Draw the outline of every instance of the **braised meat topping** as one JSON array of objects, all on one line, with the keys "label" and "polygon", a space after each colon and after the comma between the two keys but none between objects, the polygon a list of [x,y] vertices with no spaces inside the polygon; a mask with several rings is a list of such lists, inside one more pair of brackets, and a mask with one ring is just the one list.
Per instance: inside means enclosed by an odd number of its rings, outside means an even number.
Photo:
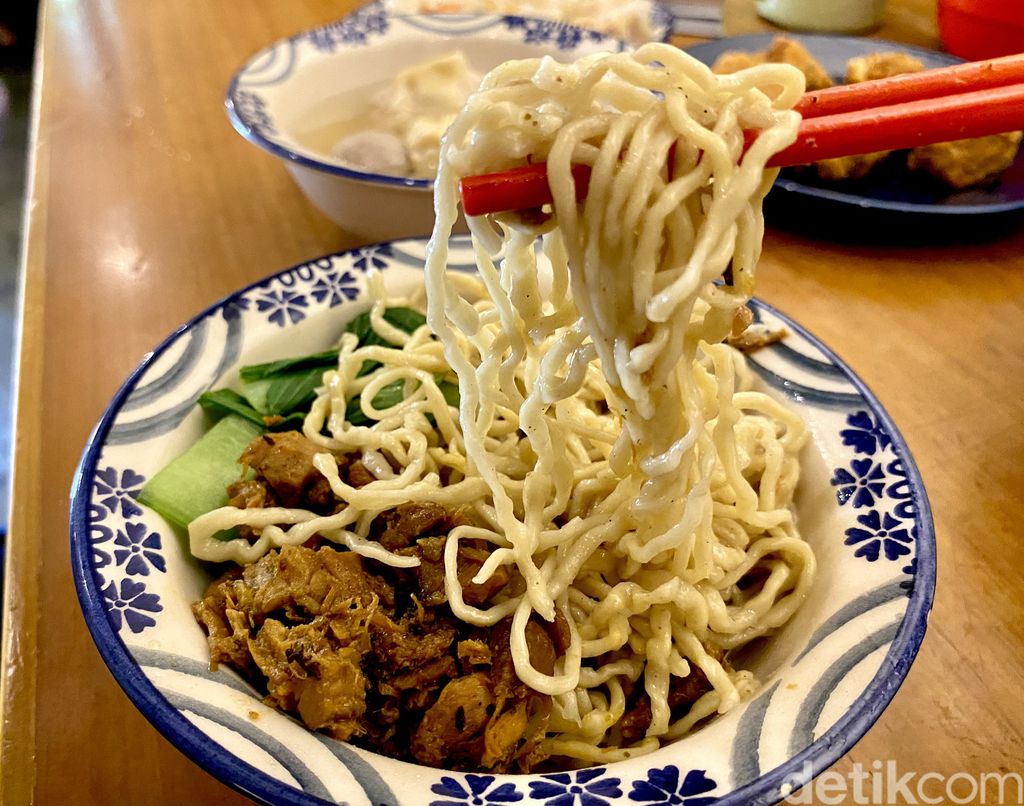
[{"label": "braised meat topping", "polygon": [[[712,688],[704,673],[695,665],[691,663],[691,673],[685,678],[671,676],[668,697],[668,703],[674,719],[684,716],[693,703]],[[638,686],[631,704],[617,725],[623,745],[636,743],[644,739],[652,719],[651,701],[642,686]]]},{"label": "braised meat topping", "polygon": [[[551,699],[526,687],[515,674],[509,642],[510,619],[487,631],[456,620],[446,602],[444,559],[449,532],[468,521],[462,513],[431,503],[407,503],[381,513],[371,525],[370,537],[392,552],[420,559],[418,568],[396,569],[326,545],[318,536],[303,546],[284,546],[242,570],[233,567],[211,585],[203,599],[193,605],[194,616],[207,632],[213,669],[224,662],[267,692],[267,703],[297,715],[311,728],[397,758],[456,769],[506,771],[526,770],[546,757],[542,744],[551,710]],[[338,507],[329,485],[312,461],[323,449],[296,431],[262,435],[247,447],[240,460],[246,476],[229,487],[230,504],[240,507],[288,506],[329,514]],[[508,571],[502,568],[483,584],[472,583],[488,554],[479,541],[461,541],[455,563],[466,603],[483,605],[510,583]],[[547,673],[553,669],[561,628],[530,623],[526,634],[533,664]],[[371,482],[374,476],[355,456],[337,457],[343,478],[355,487]]]},{"label": "braised meat topping", "polygon": [[257,478],[273,491],[282,506],[291,508],[298,507],[306,508],[316,512],[329,512],[336,503],[327,479],[313,465],[314,456],[326,451],[296,431],[264,434],[254,440],[245,450],[239,460],[239,464],[256,472]]},{"label": "braised meat topping", "polygon": [[[429,765],[468,770],[525,771],[546,756],[540,748],[551,710],[550,698],[528,688],[515,675],[509,643],[510,618],[485,632],[455,619],[443,599],[428,605],[410,591],[422,590],[413,569],[401,572],[331,547],[285,546],[241,571],[232,569],[212,584],[203,599],[192,606],[196,618],[208,633],[212,666],[227,663],[267,691],[267,703],[298,715],[309,727],[389,755]],[[542,626],[531,621],[526,632],[532,661],[537,668],[550,673],[555,663],[555,644]],[[445,538],[425,537],[420,544]],[[415,542],[410,549],[425,553]]]},{"label": "braised meat topping", "polygon": [[[297,715],[308,727],[395,758],[457,770],[526,772],[549,757],[544,741],[552,711],[552,698],[528,687],[516,674],[510,642],[511,617],[485,629],[457,620],[448,605],[445,583],[445,554],[451,530],[468,523],[465,514],[433,503],[407,503],[381,513],[372,522],[369,536],[397,554],[418,558],[418,567],[398,569],[329,545],[318,535],[300,546],[283,546],[243,569],[233,567],[211,584],[204,597],[192,606],[194,616],[207,633],[212,667],[228,664],[265,692],[267,704]],[[338,506],[328,484],[311,462],[321,448],[295,431],[264,435],[248,446],[241,459],[247,475],[228,489],[232,504],[239,507],[294,506],[330,513]],[[455,560],[465,602],[486,607],[507,587],[514,595],[520,583],[502,567],[484,583],[472,583],[489,553],[481,541],[461,540]],[[532,666],[548,675],[570,643],[569,626],[560,615],[551,623],[528,621],[525,636]],[[629,741],[641,740],[652,716],[643,690],[629,701],[622,732]],[[670,700],[674,710],[695,699],[709,686],[697,667],[686,680],[673,680]],[[354,484],[370,471],[353,457],[338,457],[344,478]]]}]

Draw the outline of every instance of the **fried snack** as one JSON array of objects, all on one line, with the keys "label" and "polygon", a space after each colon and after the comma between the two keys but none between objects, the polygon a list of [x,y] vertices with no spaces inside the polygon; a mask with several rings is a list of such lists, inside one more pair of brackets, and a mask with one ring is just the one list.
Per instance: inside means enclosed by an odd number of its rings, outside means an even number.
[{"label": "fried snack", "polygon": [[[759,52],[728,51],[720,55],[711,68],[714,72],[722,74],[732,73],[765,62],[784,62],[792,65],[803,71],[808,91],[833,87],[833,82],[825,70],[799,42],[780,36],[775,39],[767,51]],[[830,181],[859,178],[865,175],[875,164],[886,156],[887,152],[876,154],[838,158],[815,163],[820,178]]]},{"label": "fried snack", "polygon": [[718,57],[712,66],[712,71],[718,74],[730,74],[766,62],[763,53],[739,51],[725,51]]},{"label": "fried snack", "polygon": [[881,151],[861,155],[849,156],[821,160],[813,164],[817,174],[821,179],[828,181],[840,181],[860,179],[867,175],[874,167],[888,156],[892,152],[886,151]]},{"label": "fried snack", "polygon": [[[1015,132],[986,137],[942,143],[917,148],[910,151],[907,163],[910,170],[927,172],[940,181],[956,189],[962,189],[987,183],[1012,164],[1024,133]],[[768,50],[761,52],[728,51],[720,55],[711,68],[718,74],[732,73],[766,62],[783,62],[795,66],[804,73],[808,92],[834,86],[826,71],[799,42],[780,36],[774,40]],[[850,84],[882,79],[925,70],[925,65],[918,59],[902,52],[879,52],[849,59],[843,83]],[[890,150],[824,160],[814,163],[814,170],[820,179],[830,182],[861,179],[890,155]]]},{"label": "fried snack", "polygon": [[912,170],[922,170],[954,188],[961,189],[984,184],[992,180],[1014,162],[1023,134],[1019,131],[977,138],[941,143],[912,149],[908,157],[908,167]]},{"label": "fried snack", "polygon": [[799,42],[780,36],[775,39],[769,48],[764,54],[764,61],[771,63],[786,63],[795,66],[805,74],[807,92],[832,87],[834,83],[824,68]]},{"label": "fried snack", "polygon": [[923,63],[919,60],[906,54],[897,52],[880,52],[848,60],[844,83],[848,84],[859,83],[865,81],[882,79],[902,74],[919,72],[925,69]]},{"label": "fried snack", "polygon": [[[918,72],[924,69],[924,64],[915,58],[896,52],[882,52],[854,58],[848,61],[845,79],[845,84],[852,84],[864,81],[881,79],[904,73]],[[843,157],[819,161],[815,165],[816,172],[821,179],[828,181],[842,181],[862,178],[891,153],[887,150],[860,155]]]},{"label": "fried snack", "polygon": [[711,67],[714,72],[720,74],[730,74],[762,63],[786,63],[796,67],[804,73],[807,91],[821,89],[833,86],[833,82],[825,70],[799,42],[780,36],[775,39],[766,51],[749,52],[743,51],[727,51],[721,54]]},{"label": "fried snack", "polygon": [[[993,179],[1013,162],[1023,135],[1019,132],[929,145],[913,149],[908,156],[908,167],[912,170],[926,171],[940,181],[954,188],[961,189],[986,183]],[[887,52],[851,59],[847,64],[846,83],[882,79],[901,74],[923,71],[925,65],[917,58],[896,52]],[[819,175],[828,178],[819,167]]]}]

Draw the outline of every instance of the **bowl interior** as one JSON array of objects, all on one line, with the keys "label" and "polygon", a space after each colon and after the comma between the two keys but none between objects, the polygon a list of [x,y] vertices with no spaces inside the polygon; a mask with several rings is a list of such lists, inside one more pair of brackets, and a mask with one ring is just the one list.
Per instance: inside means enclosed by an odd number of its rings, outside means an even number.
[{"label": "bowl interior", "polygon": [[307,61],[293,76],[294,89],[275,100],[281,131],[299,151],[331,164],[345,165],[330,154],[332,147],[346,130],[373,127],[372,101],[386,89],[400,71],[460,50],[471,69],[481,77],[492,69],[509,60],[538,57],[538,48],[522,42],[497,40],[483,36],[470,35],[461,37],[430,37],[412,47],[409,41],[398,39],[382,42],[376,47],[356,52],[340,51],[334,58]]},{"label": "bowl interior", "polygon": [[610,37],[559,22],[492,15],[442,15],[392,16],[383,7],[373,7],[349,18],[281,41],[253,56],[232,79],[227,98],[228,112],[238,130],[248,139],[280,156],[316,168],[370,178],[376,175],[352,169],[331,155],[331,148],[342,134],[360,128],[373,128],[371,101],[404,69],[459,50],[465,55],[470,68],[481,75],[509,60],[547,57],[569,62],[589,53],[624,50],[626,44]]},{"label": "bowl interior", "polygon": [[[402,763],[310,732],[295,720],[264,705],[261,695],[228,668],[210,672],[206,639],[189,610],[217,571],[190,557],[183,537],[135,501],[140,486],[209,427],[193,403],[200,392],[230,382],[239,366],[324,349],[335,341],[347,321],[367,307],[364,274],[370,266],[382,270],[390,292],[399,295],[421,282],[425,240],[417,239],[363,248],[298,266],[238,292],[200,315],[155,350],[115,397],[86,449],[73,490],[72,543],[76,583],[88,625],[108,666],[135,704],[181,750],[227,784],[272,803],[447,803],[461,790],[538,796],[550,785],[591,786],[609,802],[634,803],[649,785],[695,780],[725,803],[775,802],[785,785],[796,787],[836,759],[860,737],[893,696],[922,639],[934,582],[934,538],[927,500],[908,450],[882,407],[833,354],[794,323],[762,303],[756,309],[759,318],[784,324],[790,333],[782,343],[756,353],[749,362],[761,387],[800,412],[811,428],[796,505],[799,526],[815,551],[820,570],[809,600],[783,630],[747,650],[744,665],[756,672],[762,686],[751,700],[686,737],[650,755],[559,776],[469,776]],[[454,240],[451,267],[468,267],[473,257],[466,240]]]}]

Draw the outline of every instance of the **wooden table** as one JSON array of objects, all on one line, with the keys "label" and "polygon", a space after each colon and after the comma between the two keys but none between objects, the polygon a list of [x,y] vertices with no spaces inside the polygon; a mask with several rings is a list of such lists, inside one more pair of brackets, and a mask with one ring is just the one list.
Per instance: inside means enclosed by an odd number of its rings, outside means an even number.
[{"label": "wooden table", "polygon": [[[222,95],[231,72],[248,55],[275,38],[333,19],[353,3],[334,0],[180,0],[174,3],[112,0],[102,3],[44,2],[27,242],[3,668],[2,796],[4,804],[243,803],[242,799],[185,759],[146,722],[121,692],[92,645],[75,599],[68,559],[68,488],[88,433],[125,375],[174,327],[221,295],[288,264],[355,244],[307,204],[278,162],[234,135],[222,111]],[[1024,231],[997,242],[937,248],[848,247],[772,231],[766,237],[759,294],[792,314],[844,356],[886,404],[911,446],[928,486],[938,528],[940,581],[928,637],[904,688],[872,730],[837,767],[895,758],[901,769],[944,773],[1019,770],[1024,760],[1024,544],[1020,532],[1024,511]],[[934,45],[933,3],[891,0],[887,37]],[[758,28],[750,0],[729,3],[729,32]]]}]

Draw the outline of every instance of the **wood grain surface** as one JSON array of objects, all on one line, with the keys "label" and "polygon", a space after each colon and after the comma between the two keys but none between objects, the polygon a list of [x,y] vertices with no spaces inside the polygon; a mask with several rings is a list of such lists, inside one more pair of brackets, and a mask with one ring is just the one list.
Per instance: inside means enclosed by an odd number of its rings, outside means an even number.
[{"label": "wood grain surface", "polygon": [[[275,39],[335,18],[355,3],[323,0],[107,0],[98,3],[48,0],[41,25],[18,375],[17,429],[3,649],[0,799],[5,804],[230,804],[247,802],[188,761],[152,728],[120,691],[92,644],[77,604],[68,561],[68,490],[88,434],[123,379],[153,345],[212,300],[284,266],[355,243],[307,204],[278,161],[246,143],[230,129],[221,102],[231,73],[247,56]],[[933,506],[938,534],[939,587],[927,639],[904,687],[874,727],[835,768],[894,759],[901,769],[943,773],[1020,770],[1024,759],[1024,550],[1019,528],[1024,508],[1024,230],[988,242],[913,248],[853,246],[768,230],[758,295],[796,318],[846,359],[888,407],[920,465]],[[891,0],[884,35],[917,44],[936,45],[933,1]],[[750,0],[732,0],[727,4],[730,34],[760,29]]]}]

